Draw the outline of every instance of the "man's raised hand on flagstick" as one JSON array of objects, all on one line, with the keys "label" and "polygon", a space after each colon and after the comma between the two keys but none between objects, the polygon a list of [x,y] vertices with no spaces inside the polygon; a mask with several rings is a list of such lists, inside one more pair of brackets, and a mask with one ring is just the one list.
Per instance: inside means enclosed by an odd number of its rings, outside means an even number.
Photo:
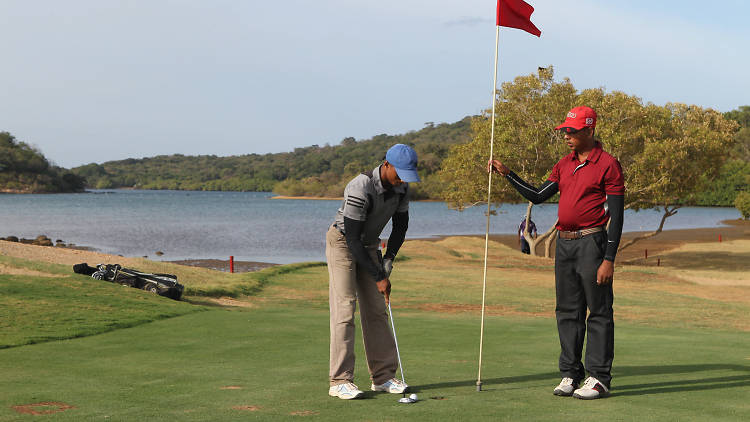
[{"label": "man's raised hand on flagstick", "polygon": [[487,171],[497,173],[503,175],[501,176],[506,176],[510,173],[510,169],[504,165],[498,160],[489,159],[487,166]]}]

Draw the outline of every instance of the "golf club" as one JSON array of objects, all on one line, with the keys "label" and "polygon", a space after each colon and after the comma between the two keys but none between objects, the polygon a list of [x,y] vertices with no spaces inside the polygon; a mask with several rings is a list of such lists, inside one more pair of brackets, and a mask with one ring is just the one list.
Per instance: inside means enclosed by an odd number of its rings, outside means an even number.
[{"label": "golf club", "polygon": [[[390,320],[392,328],[393,335],[396,348],[399,367],[401,374],[401,378],[404,383],[406,383],[404,375],[403,367],[401,362],[400,353],[398,345],[393,317],[391,308],[390,301],[387,301]],[[417,394],[412,394],[408,397],[406,397],[406,392],[403,392],[403,398],[399,399],[399,403],[415,403],[418,399]]]}]

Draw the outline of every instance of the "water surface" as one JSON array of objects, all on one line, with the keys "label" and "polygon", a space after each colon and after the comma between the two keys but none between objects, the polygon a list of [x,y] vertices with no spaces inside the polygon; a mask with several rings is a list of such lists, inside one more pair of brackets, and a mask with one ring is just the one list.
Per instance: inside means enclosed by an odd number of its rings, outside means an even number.
[{"label": "water surface", "polygon": [[[0,194],[0,237],[12,235],[29,238],[44,234],[53,239],[92,247],[103,252],[128,256],[147,256],[153,259],[172,260],[199,258],[225,259],[232,254],[238,260],[286,263],[324,259],[324,234],[331,222],[341,201],[329,200],[271,200],[272,193],[126,190],[107,191],[100,190],[79,194],[27,195]],[[485,206],[471,208],[461,212],[450,209],[442,202],[413,202],[410,206],[410,223],[407,238],[465,234],[485,234]],[[678,214],[668,219],[664,229],[718,227],[722,220],[740,218],[739,212],[733,208],[689,207],[680,209]],[[526,211],[526,204],[502,205],[497,216],[491,217],[491,233],[514,234]],[[625,231],[643,231],[657,229],[661,216],[658,211],[646,210],[637,213],[627,210],[625,218]],[[557,204],[542,204],[534,207],[533,218],[540,230],[545,230],[555,221]],[[156,257],[155,251],[164,251],[164,256]],[[386,238],[390,231],[388,226],[382,236]]]}]

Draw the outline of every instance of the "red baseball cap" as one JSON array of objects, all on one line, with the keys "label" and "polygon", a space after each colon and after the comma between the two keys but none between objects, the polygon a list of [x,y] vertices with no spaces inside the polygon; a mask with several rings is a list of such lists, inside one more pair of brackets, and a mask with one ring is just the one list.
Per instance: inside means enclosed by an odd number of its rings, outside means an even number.
[{"label": "red baseball cap", "polygon": [[573,107],[567,114],[566,120],[560,125],[555,128],[555,130],[564,130],[569,128],[577,131],[587,127],[595,127],[596,125],[597,114],[592,108],[585,106]]}]

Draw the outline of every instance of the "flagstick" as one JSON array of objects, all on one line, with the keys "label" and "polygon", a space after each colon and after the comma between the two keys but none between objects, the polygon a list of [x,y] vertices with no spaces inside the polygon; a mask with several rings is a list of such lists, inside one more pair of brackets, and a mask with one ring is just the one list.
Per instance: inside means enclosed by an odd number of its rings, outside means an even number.
[{"label": "flagstick", "polygon": [[[488,187],[487,202],[486,225],[485,240],[484,261],[483,280],[480,337],[478,372],[478,378],[476,384],[477,392],[482,391],[481,373],[482,367],[483,341],[484,325],[485,305],[487,270],[488,248],[490,225],[491,200],[492,171],[488,171]],[[497,81],[498,67],[499,33],[500,28],[499,24],[496,28],[495,56],[494,73],[492,99],[491,141],[490,146],[490,161],[493,157],[495,120]]]}]

